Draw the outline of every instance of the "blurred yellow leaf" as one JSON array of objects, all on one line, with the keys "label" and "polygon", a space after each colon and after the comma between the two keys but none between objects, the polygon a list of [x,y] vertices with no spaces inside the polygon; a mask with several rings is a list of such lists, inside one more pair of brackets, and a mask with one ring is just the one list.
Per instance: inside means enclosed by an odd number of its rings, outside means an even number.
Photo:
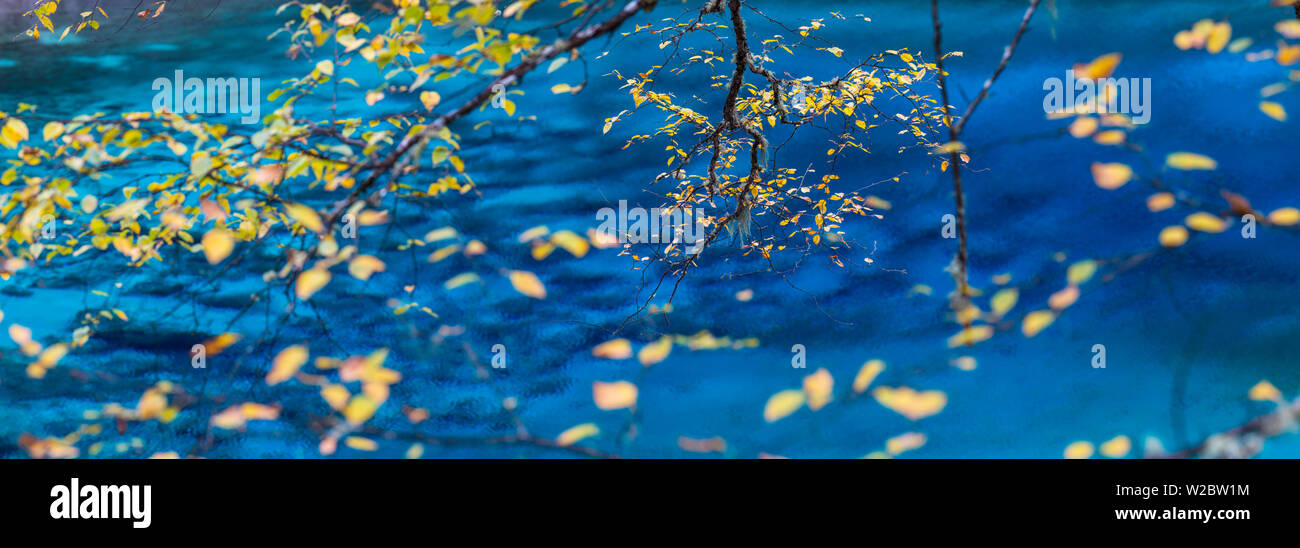
[{"label": "blurred yellow leaf", "polygon": [[1046,310],[1038,310],[1030,313],[1026,315],[1022,322],[1022,332],[1027,337],[1032,337],[1036,335],[1052,323],[1053,323],[1056,317],[1052,311]]},{"label": "blurred yellow leaf", "polygon": [[1014,288],[1005,288],[994,294],[990,303],[991,311],[998,317],[1002,317],[1013,308],[1018,301],[1019,293],[1018,289]]},{"label": "blurred yellow leaf", "polygon": [[1175,197],[1172,193],[1166,192],[1161,192],[1149,196],[1147,200],[1147,207],[1152,212],[1159,212],[1170,208],[1174,206],[1176,201]]},{"label": "blurred yellow leaf", "polygon": [[806,394],[801,390],[788,389],[777,393],[770,397],[766,403],[763,413],[764,419],[768,422],[774,422],[788,416],[796,411],[803,406],[806,400]]},{"label": "blurred yellow leaf", "polygon": [[589,244],[586,239],[570,231],[564,230],[560,230],[551,235],[550,242],[564,249],[572,255],[579,258],[585,256],[589,249]]},{"label": "blurred yellow leaf", "polygon": [[1133,178],[1133,171],[1128,165],[1120,163],[1102,163],[1094,162],[1091,166],[1092,175],[1096,184],[1101,188],[1109,190],[1117,189],[1125,184]]},{"label": "blurred yellow leaf", "polygon": [[383,272],[386,267],[385,263],[381,260],[371,255],[358,255],[349,262],[348,268],[349,274],[358,279],[367,280],[376,272]]},{"label": "blurred yellow leaf", "polygon": [[1287,114],[1284,107],[1279,103],[1268,101],[1263,101],[1258,105],[1261,111],[1270,117],[1278,121],[1283,122],[1287,121]]},{"label": "blurred yellow leaf", "polygon": [[1289,207],[1285,207],[1273,211],[1268,216],[1269,222],[1275,225],[1284,226],[1292,226],[1300,223],[1300,209]]},{"label": "blurred yellow leaf", "polygon": [[593,423],[584,423],[570,428],[561,433],[556,439],[557,444],[563,446],[569,446],[582,440],[598,435],[600,432],[599,428]]},{"label": "blurred yellow leaf", "polygon": [[1099,452],[1104,456],[1112,458],[1121,458],[1125,456],[1130,452],[1132,445],[1131,440],[1126,436],[1121,435],[1102,443],[1099,447]]},{"label": "blurred yellow leaf", "polygon": [[1217,162],[1213,159],[1204,155],[1188,152],[1177,152],[1168,155],[1166,159],[1166,164],[1172,168],[1182,170],[1212,170],[1217,168]]},{"label": "blurred yellow leaf", "polygon": [[661,362],[670,354],[673,344],[672,337],[665,335],[655,341],[644,346],[637,354],[638,359],[642,365],[649,366]]},{"label": "blurred yellow leaf", "polygon": [[614,410],[634,407],[637,401],[638,389],[636,385],[626,381],[606,382],[594,381],[593,386],[593,399],[597,407],[602,410]]},{"label": "blurred yellow leaf", "polygon": [[324,224],[315,210],[302,204],[294,203],[286,203],[285,210],[288,215],[308,229],[317,233],[324,233]]},{"label": "blurred yellow leaf", "polygon": [[1158,237],[1160,244],[1167,248],[1171,248],[1181,246],[1187,241],[1189,234],[1185,228],[1179,225],[1174,225],[1163,228]]},{"label": "blurred yellow leaf", "polygon": [[305,300],[310,299],[312,295],[328,284],[332,277],[330,273],[322,268],[313,268],[301,272],[295,284],[295,293],[298,298]]},{"label": "blurred yellow leaf", "polygon": [[201,240],[204,253],[207,261],[211,264],[217,264],[226,258],[233,250],[234,244],[234,240],[230,232],[225,229],[219,228],[214,228],[206,233]]},{"label": "blurred yellow leaf", "polygon": [[1058,311],[1062,310],[1070,306],[1076,302],[1080,294],[1079,288],[1074,285],[1070,285],[1065,288],[1053,294],[1049,298],[1048,303],[1051,308]]},{"label": "blurred yellow leaf", "polygon": [[277,354],[273,361],[271,370],[266,377],[266,383],[271,386],[289,379],[305,364],[309,356],[308,349],[302,345],[295,345],[286,348]]},{"label": "blurred yellow leaf", "polygon": [[378,447],[377,442],[370,439],[357,436],[349,436],[344,439],[345,445],[353,449],[363,451],[375,451]]},{"label": "blurred yellow leaf", "polygon": [[864,392],[879,374],[885,369],[886,365],[884,361],[877,359],[873,359],[866,362],[859,370],[854,379],[852,386],[853,391],[859,394]]},{"label": "blurred yellow leaf", "polygon": [[626,359],[632,356],[632,348],[630,342],[624,338],[619,338],[602,343],[593,348],[591,352],[594,357],[618,360]]},{"label": "blurred yellow leaf", "polygon": [[1231,37],[1232,31],[1231,26],[1227,21],[1216,23],[1212,28],[1206,44],[1206,51],[1212,54],[1217,54],[1221,52],[1228,43]]},{"label": "blurred yellow leaf", "polygon": [[872,395],[880,404],[914,421],[939,413],[946,406],[947,397],[944,392],[936,390],[918,392],[909,387],[904,386],[896,389],[884,386],[874,389]]},{"label": "blurred yellow leaf", "polygon": [[831,401],[832,397],[833,383],[833,379],[830,373],[824,368],[820,368],[815,372],[807,376],[803,379],[803,390],[807,398],[807,404],[811,411],[817,411]]},{"label": "blurred yellow leaf", "polygon": [[915,432],[910,432],[898,436],[892,437],[886,441],[886,451],[891,455],[896,456],[904,452],[917,449],[921,447],[926,443],[927,439],[923,433]]},{"label": "blurred yellow leaf", "polygon": [[1283,396],[1279,390],[1267,380],[1262,380],[1251,388],[1248,393],[1249,399],[1256,401],[1268,401],[1281,402]]},{"label": "blurred yellow leaf", "polygon": [[977,325],[965,328],[948,339],[948,348],[954,348],[961,346],[970,346],[988,339],[992,337],[994,330],[992,326],[986,325]]},{"label": "blurred yellow leaf", "polygon": [[1080,78],[1100,79],[1111,76],[1123,57],[1120,53],[1116,52],[1100,56],[1092,61],[1081,69],[1076,68],[1076,72]]},{"label": "blurred yellow leaf", "polygon": [[1067,446],[1064,452],[1065,459],[1088,459],[1094,454],[1094,447],[1092,443],[1085,441],[1076,441]]},{"label": "blurred yellow leaf", "polygon": [[508,272],[509,280],[516,291],[533,298],[539,299],[543,299],[547,297],[546,289],[536,275],[530,272],[517,270],[512,270]]},{"label": "blurred yellow leaf", "polygon": [[1185,218],[1184,222],[1188,228],[1202,232],[1213,233],[1218,233],[1222,232],[1228,228],[1227,222],[1218,216],[1204,212],[1198,212],[1192,214]]}]

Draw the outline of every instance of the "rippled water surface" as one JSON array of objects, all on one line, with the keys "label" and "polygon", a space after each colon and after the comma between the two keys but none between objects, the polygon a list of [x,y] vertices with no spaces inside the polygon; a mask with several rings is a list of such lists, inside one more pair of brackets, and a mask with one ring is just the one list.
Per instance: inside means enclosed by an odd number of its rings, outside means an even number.
[{"label": "rippled water surface", "polygon": [[[595,422],[606,435],[583,443],[601,451],[639,457],[688,457],[677,438],[725,438],[728,456],[859,457],[881,449],[889,437],[916,430],[929,438],[913,457],[1058,457],[1071,441],[1153,437],[1174,450],[1272,409],[1245,397],[1250,387],[1267,378],[1291,398],[1300,387],[1296,231],[1262,230],[1253,241],[1233,230],[1194,241],[1088,283],[1080,300],[1037,337],[1025,338],[1015,324],[974,348],[950,350],[945,340],[957,330],[946,303],[954,241],[939,237],[942,216],[953,210],[951,180],[920,153],[895,154],[887,136],[872,156],[849,156],[836,167],[843,178],[892,203],[884,218],[847,223],[856,240],[874,251],[870,265],[858,253],[843,269],[816,255],[784,279],[732,248],[718,250],[676,290],[671,313],[647,317],[621,332],[639,347],[663,333],[758,339],[756,348],[690,351],[684,346],[647,371],[634,360],[600,360],[590,354],[648,295],[629,259],[601,249],[577,260],[562,251],[536,262],[516,237],[534,225],[586,233],[599,209],[622,201],[657,206],[661,190],[646,187],[664,164],[662,145],[623,146],[629,135],[656,127],[657,115],[641,116],[601,134],[604,119],[632,106],[611,71],[633,74],[664,60],[653,38],[593,42],[585,69],[590,85],[578,96],[550,94],[554,83],[581,80],[581,66],[526,78],[518,112],[539,119],[515,125],[488,111],[458,127],[478,192],[399,209],[393,226],[361,233],[360,245],[388,261],[390,270],[366,283],[342,277],[312,300],[329,333],[311,313],[276,328],[280,341],[309,341],[314,354],[345,356],[390,346],[389,365],[405,376],[375,419],[376,427],[410,433],[402,405],[428,409],[425,434],[478,436],[515,431],[501,399],[517,397],[519,416],[532,432],[549,438],[578,423]],[[1277,123],[1258,112],[1259,89],[1286,76],[1277,64],[1176,49],[1171,37],[1200,18],[1230,16],[1236,33],[1270,45],[1278,10],[1221,7],[1221,2],[1090,2],[1057,0],[1056,13],[1040,12],[1011,64],[965,130],[973,161],[965,173],[973,284],[990,294],[993,276],[1006,273],[1022,288],[1021,307],[1038,306],[1064,285],[1065,267],[1079,259],[1118,260],[1158,249],[1155,235],[1190,211],[1148,212],[1142,184],[1105,192],[1092,183],[1089,167],[1094,161],[1134,161],[1131,153],[1063,135],[1064,121],[1044,118],[1042,81],[1110,51],[1125,53],[1117,75],[1152,79],[1152,121],[1130,135],[1155,160],[1182,149],[1216,157],[1218,171],[1167,173],[1169,183],[1211,200],[1229,188],[1263,210],[1300,205],[1293,122]],[[168,379],[196,393],[226,394],[227,400],[188,407],[171,424],[143,423],[99,435],[108,448],[140,438],[126,456],[193,450],[215,405],[237,401],[279,402],[298,415],[220,435],[205,455],[217,457],[316,457],[320,434],[295,425],[329,412],[313,389],[268,388],[262,380],[276,348],[258,348],[236,368],[233,355],[213,356],[205,370],[190,368],[188,350],[197,341],[229,329],[255,335],[277,319],[280,300],[237,314],[276,255],[270,251],[218,277],[199,259],[128,269],[118,254],[87,255],[71,266],[27,270],[0,284],[2,321],[31,327],[37,340],[65,338],[81,311],[100,301],[90,291],[112,292],[131,322],[98,335],[39,381],[24,377],[25,359],[9,344],[0,360],[0,456],[22,457],[18,435],[61,436],[83,424],[82,412],[116,401],[131,407],[150,383]],[[266,37],[282,23],[273,2],[245,1],[170,11],[165,18],[63,40],[13,40],[0,44],[0,111],[26,101],[50,116],[149,109],[152,79],[171,75],[261,77],[263,94],[310,66],[285,56],[285,41]],[[835,11],[870,15],[872,23],[832,27],[827,36],[851,55],[903,48],[931,53],[929,2],[774,2],[765,12],[796,24]],[[959,108],[965,106],[994,67],[1023,12],[1022,1],[945,2],[945,47],[966,53],[948,62]],[[397,245],[447,224],[494,250],[488,267],[532,270],[547,284],[547,300],[523,298],[498,275],[478,286],[446,291],[441,283],[471,267],[463,257],[430,264]],[[869,358],[889,364],[876,383],[944,391],[949,401],[942,413],[915,423],[845,388]],[[819,367],[834,375],[838,400],[815,413],[805,409],[774,424],[763,421],[763,403]],[[640,386],[635,438],[620,441],[628,413],[599,411],[592,403],[592,382],[622,379]],[[565,456],[546,448],[474,445],[429,449],[425,456]],[[786,165],[822,163],[827,143],[812,135],[781,150]],[[341,111],[374,114],[412,109],[415,98],[396,96],[371,107],[357,97],[340,104]],[[508,348],[509,366],[480,379],[461,342],[486,361],[495,343]],[[412,312],[395,320],[387,301],[408,286],[439,318]],[[1263,457],[1300,456],[1300,437],[1270,439]],[[706,85],[702,77],[659,81],[659,90],[687,94]],[[822,65],[796,67],[824,79],[845,67],[828,55]],[[429,342],[440,326],[463,326],[466,333],[438,346]],[[380,439],[379,456],[401,456],[409,443]],[[151,172],[142,165],[100,184],[117,186]],[[794,344],[806,347],[808,370],[789,367]],[[1093,345],[1107,347],[1107,368],[1091,368]],[[973,372],[949,365],[962,354],[977,360]],[[378,80],[369,68],[350,74],[366,87]],[[1289,92],[1276,98],[1295,113],[1300,107]],[[739,303],[734,294],[751,288],[754,299]],[[476,132],[471,126],[479,118],[497,123]],[[340,448],[339,457],[368,455]]]}]

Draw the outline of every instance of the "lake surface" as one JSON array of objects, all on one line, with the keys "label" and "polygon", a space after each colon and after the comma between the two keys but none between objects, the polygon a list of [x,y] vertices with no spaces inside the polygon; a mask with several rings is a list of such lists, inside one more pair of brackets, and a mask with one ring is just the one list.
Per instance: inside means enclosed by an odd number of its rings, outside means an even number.
[{"label": "lake surface", "polygon": [[[1275,42],[1279,9],[1222,8],[1220,2],[1059,2],[1038,14],[1009,67],[965,130],[972,161],[964,173],[970,240],[970,277],[984,309],[1001,273],[1022,289],[1017,313],[1043,307],[1074,262],[1094,258],[1105,265],[1076,303],[1040,334],[1028,339],[1014,323],[972,348],[949,349],[946,340],[958,330],[947,304],[955,241],[941,237],[942,217],[953,209],[952,182],[923,152],[895,153],[886,135],[871,156],[849,156],[836,167],[846,187],[864,187],[893,205],[882,218],[846,223],[857,241],[875,249],[868,264],[858,255],[843,269],[816,255],[784,279],[724,245],[676,290],[671,313],[651,315],[617,333],[639,347],[665,333],[759,340],[755,347],[708,350],[677,346],[666,360],[646,370],[637,361],[598,359],[590,354],[635,311],[642,274],[613,250],[595,250],[579,260],[561,251],[537,262],[517,237],[535,225],[584,234],[597,224],[596,211],[624,200],[646,207],[661,205],[645,184],[663,169],[663,143],[624,147],[627,137],[658,125],[659,115],[645,114],[601,131],[604,119],[632,106],[612,71],[634,74],[665,59],[652,37],[602,42],[588,47],[588,87],[578,96],[550,94],[552,84],[581,80],[581,66],[526,78],[517,113],[539,120],[516,124],[489,110],[461,124],[466,160],[479,192],[399,210],[398,230],[367,227],[359,242],[391,267],[367,283],[342,279],[312,299],[329,332],[311,315],[277,326],[272,305],[237,314],[267,263],[212,278],[201,259],[129,270],[112,252],[66,267],[25,271],[0,285],[3,322],[30,326],[37,341],[65,338],[97,290],[111,293],[132,324],[68,355],[44,380],[28,379],[12,345],[0,370],[0,457],[22,457],[18,435],[65,436],[110,401],[132,407],[145,388],[163,379],[225,400],[186,407],[171,424],[137,423],[77,443],[86,457],[93,442],[103,442],[99,457],[193,452],[213,410],[238,401],[279,402],[293,415],[217,435],[208,457],[315,457],[320,434],[302,426],[329,411],[311,386],[266,386],[262,380],[277,349],[308,340],[314,354],[343,357],[389,346],[388,366],[404,375],[371,425],[400,433],[370,453],[342,447],[336,456],[402,456],[411,434],[476,437],[514,433],[514,421],[500,401],[516,397],[518,418],[537,436],[552,437],[577,424],[594,422],[604,434],[580,445],[632,457],[862,457],[905,432],[923,432],[928,443],[903,457],[1058,457],[1073,441],[1129,436],[1138,448],[1150,437],[1172,451],[1274,409],[1245,395],[1266,378],[1291,399],[1300,391],[1300,291],[1296,290],[1300,233],[1262,228],[1255,239],[1241,238],[1236,227],[1154,255],[1122,273],[1114,268],[1130,256],[1160,249],[1156,236],[1191,210],[1147,211],[1149,187],[1136,181],[1111,192],[1096,187],[1089,170],[1094,161],[1140,163],[1132,153],[1063,134],[1068,122],[1043,115],[1044,81],[1108,52],[1124,52],[1116,77],[1151,78],[1151,122],[1129,133],[1156,162],[1175,151],[1198,151],[1219,161],[1214,172],[1167,172],[1165,182],[1211,202],[1227,188],[1263,211],[1298,205],[1294,123],[1270,120],[1258,111],[1259,89],[1287,78],[1277,63],[1175,48],[1172,36],[1203,17],[1230,18],[1235,36],[1253,37],[1252,52]],[[0,111],[32,102],[47,116],[149,109],[152,80],[180,70],[197,77],[260,77],[263,94],[310,66],[284,56],[285,41],[265,38],[282,22],[273,2],[226,2],[208,11],[170,8],[157,22],[85,34],[64,42],[17,40],[0,44]],[[872,23],[836,24],[825,34],[851,57],[904,47],[933,56],[928,2],[774,2],[769,14],[795,24],[836,11],[869,15]],[[960,111],[994,69],[1023,12],[1023,1],[944,2],[945,48],[965,52],[947,64]],[[401,241],[449,225],[493,250],[483,285],[446,290],[442,282],[473,267],[462,257],[432,264],[396,247]],[[874,383],[945,392],[943,412],[914,422],[847,388],[863,363],[875,358],[888,364]],[[765,401],[821,367],[835,378],[835,402],[770,423],[762,415]],[[279,331],[279,346],[256,349],[235,369],[235,352],[211,357],[205,370],[190,368],[189,347],[226,329],[253,337],[272,326]],[[627,411],[601,411],[592,404],[592,382],[630,380],[639,386],[634,439],[619,437],[631,419]],[[525,445],[470,445],[426,448],[425,457],[563,457],[570,453]],[[535,301],[512,291],[494,268],[532,270],[546,285],[548,298]],[[811,137],[788,145],[778,160],[792,166],[824,161],[826,143]],[[358,97],[340,105],[341,112],[394,113],[418,104],[414,97],[395,97],[370,107]],[[486,364],[496,343],[507,348],[508,366],[481,379],[462,342]],[[1269,439],[1261,457],[1300,457],[1300,436]],[[680,448],[679,437],[726,439],[726,452],[703,455]],[[395,320],[387,300],[397,297],[418,301],[439,316],[410,312]],[[828,79],[846,62],[827,55],[823,65],[784,67]],[[660,80],[659,90],[689,95],[704,79]],[[410,426],[401,406],[428,409],[429,421]],[[439,326],[461,326],[465,333],[431,345]],[[791,368],[793,345],[805,346],[807,369]],[[1106,368],[1091,367],[1096,343],[1106,345]],[[367,67],[349,75],[366,87],[378,80]],[[1273,99],[1300,113],[1293,91]],[[951,365],[961,355],[976,359],[974,371]],[[149,176],[148,165],[114,177]],[[734,294],[748,288],[754,297],[743,303]]]}]

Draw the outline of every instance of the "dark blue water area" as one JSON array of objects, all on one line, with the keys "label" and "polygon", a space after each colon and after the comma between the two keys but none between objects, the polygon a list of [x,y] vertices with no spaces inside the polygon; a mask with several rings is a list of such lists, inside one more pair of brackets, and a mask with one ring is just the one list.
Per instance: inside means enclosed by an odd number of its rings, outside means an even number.
[{"label": "dark blue water area", "polygon": [[[671,314],[643,317],[618,333],[639,347],[664,333],[759,339],[755,348],[692,351],[681,346],[648,371],[634,360],[611,361],[590,355],[650,295],[630,258],[599,249],[579,260],[559,251],[539,262],[516,237],[534,225],[586,233],[601,206],[661,206],[661,189],[645,186],[664,166],[663,140],[624,148],[626,139],[663,123],[658,112],[627,117],[602,136],[603,121],[633,105],[613,71],[632,75],[666,59],[652,36],[589,43],[585,63],[527,76],[515,98],[523,123],[488,109],[457,126],[477,192],[400,206],[390,227],[364,227],[359,247],[386,260],[390,269],[365,283],[339,274],[313,301],[329,332],[310,313],[278,325],[283,291],[240,317],[236,314],[279,253],[267,249],[217,280],[198,256],[131,270],[109,252],[74,266],[19,273],[0,296],[5,321],[31,327],[38,340],[65,339],[80,311],[103,301],[88,290],[109,291],[134,327],[104,335],[66,357],[44,380],[26,379],[15,350],[0,371],[0,456],[25,456],[13,441],[23,432],[55,437],[77,429],[83,411],[117,401],[130,407],[153,381],[171,380],[194,392],[226,394],[225,402],[281,402],[294,416],[250,425],[245,432],[218,432],[207,457],[314,457],[321,434],[303,427],[305,417],[331,413],[312,387],[261,381],[276,350],[306,340],[315,355],[346,356],[391,347],[388,365],[404,375],[371,424],[377,429],[447,436],[508,434],[516,427],[499,402],[515,396],[521,421],[537,436],[552,437],[575,424],[594,422],[604,433],[582,445],[632,457],[694,457],[678,447],[678,436],[725,438],[728,456],[861,457],[906,431],[924,432],[929,442],[906,457],[1059,457],[1071,441],[1156,438],[1168,449],[1183,448],[1273,408],[1245,397],[1251,386],[1266,378],[1292,398],[1300,388],[1296,232],[1268,228],[1245,240],[1234,229],[1193,239],[1116,273],[1122,259],[1159,249],[1157,233],[1193,211],[1183,207],[1152,214],[1145,206],[1151,175],[1216,205],[1220,187],[1245,196],[1261,212],[1300,204],[1300,193],[1286,169],[1295,163],[1294,128],[1259,113],[1259,89],[1288,75],[1273,61],[1247,62],[1239,55],[1177,50],[1171,38],[1203,17],[1230,18],[1236,36],[1255,38],[1254,52],[1275,41],[1272,25],[1287,13],[1256,3],[1059,1],[1038,13],[1013,60],[965,129],[972,161],[965,171],[971,283],[985,293],[975,302],[987,310],[995,275],[1008,273],[1022,295],[1013,315],[1045,307],[1047,297],[1064,286],[1067,265],[1088,258],[1104,263],[1077,303],[1038,336],[1027,339],[1013,322],[973,348],[949,349],[946,340],[957,331],[946,298],[956,241],[940,237],[941,217],[953,212],[952,181],[924,151],[895,152],[900,142],[885,125],[872,135],[873,154],[847,154],[834,167],[846,189],[863,187],[893,205],[882,217],[848,221],[845,226],[859,246],[840,268],[817,254],[783,278],[729,244],[707,251],[704,262],[676,290]],[[310,70],[311,62],[286,58],[283,39],[265,39],[283,20],[271,2],[226,2],[206,18],[66,42],[0,44],[0,111],[33,102],[45,116],[149,109],[152,79],[171,75],[261,77],[263,94]],[[774,54],[776,71],[827,79],[848,69],[854,60],[891,48],[933,55],[929,1],[781,2],[760,9],[792,26],[823,17],[830,27],[821,35],[845,49],[845,57],[803,55],[796,66]],[[1124,54],[1115,76],[1151,78],[1151,122],[1129,133],[1152,163],[1133,151],[1072,138],[1042,112],[1044,80],[1114,50]],[[943,2],[944,48],[965,53],[946,62],[959,111],[979,92],[1024,12],[1024,1]],[[915,422],[847,390],[856,372],[870,358],[888,363],[875,384],[944,391],[949,402],[941,413]],[[186,408],[171,424],[143,423],[99,437],[109,445],[140,437],[139,448],[100,457],[188,451],[204,431],[213,403]],[[806,408],[772,424],[762,418],[767,396],[794,387],[818,367],[834,375],[837,399],[815,413]],[[484,242],[492,253],[477,260],[458,257],[432,264],[396,245],[444,225]],[[596,409],[592,381],[631,380],[640,387],[634,440],[619,439],[630,414]],[[199,370],[190,368],[188,347],[230,324],[249,339]],[[828,173],[825,136],[803,136],[781,149],[776,161]],[[426,457],[565,456],[540,447],[427,447]],[[703,70],[658,80],[656,90],[719,104]],[[1140,179],[1112,192],[1096,187],[1088,167],[1095,161],[1129,163]],[[375,115],[412,109],[417,98],[395,94],[372,107],[353,93],[338,105],[342,114]],[[545,282],[549,298],[535,301],[513,291],[497,268],[532,270]],[[1162,172],[1163,157],[1174,151],[1195,151],[1219,160],[1212,172]],[[461,348],[462,340],[483,360],[498,342],[508,348],[508,367],[481,379]],[[339,449],[339,456],[401,456],[410,440],[379,436],[378,453]],[[1265,444],[1264,457],[1300,457],[1300,437],[1280,436]],[[391,314],[391,298],[417,301],[439,315]],[[479,272],[485,283],[447,291],[442,282],[466,270]],[[256,347],[235,367],[237,356],[268,327],[278,331],[277,344]],[[379,81],[371,66],[341,68],[365,88]],[[431,420],[412,428],[401,412],[402,405],[429,409]],[[465,334],[435,346],[429,338],[442,325],[465,327]],[[577,97],[548,91],[553,84],[581,82],[585,70],[589,85]],[[326,97],[302,101],[298,113],[328,117]],[[663,3],[640,23],[682,13],[676,2]],[[791,348],[806,347],[808,369],[790,367]],[[1091,367],[1093,345],[1107,346],[1107,368]],[[440,89],[445,106],[465,97],[454,92],[469,81]],[[870,16],[871,22],[831,20],[830,11]],[[949,365],[959,355],[977,359],[973,372]],[[1293,113],[1300,105],[1289,91],[1274,98]],[[755,37],[783,31],[755,21]],[[149,165],[113,177],[148,176]],[[72,378],[69,369],[91,372],[88,382]],[[733,297],[744,288],[755,293],[747,303]],[[666,305],[666,289],[649,301]]]}]

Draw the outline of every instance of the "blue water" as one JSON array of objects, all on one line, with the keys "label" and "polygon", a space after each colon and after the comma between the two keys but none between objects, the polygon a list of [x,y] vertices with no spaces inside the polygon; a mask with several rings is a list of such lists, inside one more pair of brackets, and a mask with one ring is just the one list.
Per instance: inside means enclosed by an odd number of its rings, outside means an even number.
[{"label": "blue water", "polygon": [[[1257,90],[1287,77],[1277,63],[1175,49],[1171,37],[1200,18],[1230,16],[1235,34],[1271,45],[1278,9],[1224,8],[1217,2],[1058,2],[1056,15],[1041,10],[1011,64],[965,130],[973,161],[965,173],[972,284],[990,295],[995,275],[1008,273],[1022,292],[1016,313],[1044,307],[1047,296],[1064,286],[1065,267],[1081,259],[1111,261],[1055,323],[1031,339],[1014,325],[970,349],[948,349],[946,339],[958,330],[946,305],[955,241],[940,238],[941,217],[953,210],[952,181],[921,152],[896,153],[890,136],[882,135],[872,156],[848,156],[836,166],[846,189],[886,180],[870,191],[893,204],[884,217],[846,223],[856,240],[874,251],[870,265],[857,253],[843,269],[816,255],[784,279],[732,248],[713,250],[677,291],[669,314],[644,317],[618,333],[639,347],[665,333],[759,339],[757,348],[691,351],[678,345],[667,360],[652,367],[591,357],[648,295],[630,259],[599,249],[578,260],[561,251],[536,262],[516,236],[535,225],[586,233],[598,209],[624,200],[647,207],[661,205],[644,185],[663,169],[663,142],[622,148],[628,136],[655,128],[661,117],[646,112],[601,135],[603,120],[632,105],[612,71],[631,74],[664,61],[655,39],[638,37],[588,46],[588,86],[578,97],[549,93],[554,83],[581,81],[580,64],[526,78],[517,114],[540,120],[516,124],[489,110],[457,126],[478,193],[399,208],[392,227],[363,227],[359,246],[387,261],[389,270],[364,283],[341,274],[312,300],[319,312],[278,323],[284,292],[238,316],[276,251],[218,278],[200,257],[128,270],[117,253],[95,255],[74,266],[31,269],[0,285],[4,322],[31,327],[37,340],[65,339],[81,310],[104,302],[90,290],[106,291],[132,321],[69,355],[41,381],[25,378],[23,359],[8,345],[0,372],[0,456],[22,457],[18,435],[62,436],[87,423],[81,414],[115,401],[131,408],[145,388],[164,379],[211,398],[187,407],[170,424],[135,423],[78,441],[83,457],[95,441],[105,443],[99,456],[144,456],[166,451],[217,457],[314,457],[321,434],[309,425],[332,414],[313,388],[293,381],[270,388],[262,382],[272,355],[288,344],[309,342],[313,355],[347,356],[390,346],[389,366],[404,375],[370,424],[380,449],[373,453],[341,447],[336,456],[401,456],[418,434],[478,438],[516,431],[500,400],[517,397],[518,417],[533,435],[549,438],[574,425],[593,421],[603,433],[578,445],[630,457],[699,457],[678,447],[678,436],[726,439],[726,456],[859,457],[883,448],[888,438],[910,431],[926,433],[928,443],[904,457],[1059,457],[1068,443],[1127,435],[1139,449],[1148,436],[1175,450],[1273,409],[1246,398],[1249,387],[1266,378],[1290,398],[1300,390],[1296,231],[1261,229],[1256,240],[1241,239],[1235,229],[1193,240],[1107,279],[1119,260],[1158,248],[1156,233],[1191,212],[1181,208],[1151,214],[1140,180],[1110,192],[1093,185],[1088,166],[1095,161],[1140,162],[1133,153],[1060,134],[1067,121],[1044,119],[1042,81],[1110,51],[1124,52],[1116,76],[1152,79],[1152,122],[1129,134],[1158,164],[1169,151],[1197,151],[1218,159],[1218,171],[1165,174],[1167,183],[1212,202],[1222,187],[1245,196],[1261,211],[1300,205],[1300,192],[1286,175],[1296,158],[1293,126],[1260,115]],[[180,69],[193,76],[261,77],[263,94],[311,66],[284,56],[285,41],[264,39],[280,24],[272,2],[224,2],[216,11],[175,9],[176,24],[134,25],[67,43],[18,41],[0,44],[0,111],[31,102],[46,116],[149,109],[152,80]],[[852,56],[903,48],[933,54],[928,1],[859,2],[785,2],[766,11],[793,24],[834,11],[871,16],[870,24],[837,22],[824,34]],[[943,2],[945,48],[965,52],[947,63],[959,110],[979,91],[1023,13],[1023,1]],[[941,413],[913,422],[864,396],[848,397],[853,375],[870,358],[889,364],[875,384],[944,391],[949,401]],[[806,408],[774,424],[763,421],[763,403],[819,367],[834,375],[836,400],[815,413]],[[444,225],[485,242],[489,255],[425,263],[433,247],[398,251],[399,243]],[[211,446],[199,447],[211,412],[241,401],[280,403],[287,410],[279,421],[254,421],[244,432],[217,432]],[[570,453],[521,445],[426,446],[425,457],[559,457]],[[592,403],[592,381],[631,380],[641,388],[636,413],[598,410]],[[189,347],[230,325],[246,339],[199,370],[190,367]],[[531,270],[547,285],[548,299],[532,300],[511,290],[496,268]],[[826,142],[814,135],[783,148],[781,163],[824,166]],[[417,99],[395,95],[371,108],[355,96],[341,103],[340,112],[373,115],[412,109]],[[507,348],[508,366],[480,379],[461,342],[486,364],[496,343]],[[1261,457],[1300,457],[1300,437],[1286,435],[1267,441]],[[813,64],[776,67],[829,78],[847,62],[827,55]],[[658,90],[684,95],[700,89],[701,72],[658,81]],[[479,272],[486,284],[446,291],[441,283],[466,270]],[[386,302],[393,297],[430,307],[438,319],[416,311],[395,317]],[[437,345],[430,342],[440,326],[463,326],[466,332]],[[412,426],[401,411],[403,405],[429,410],[430,420]],[[378,80],[368,66],[342,70],[366,87]],[[792,369],[790,347],[806,346],[808,369]],[[1107,368],[1091,368],[1093,344],[1107,346]],[[978,368],[965,372],[948,363],[962,354],[976,358]],[[1300,113],[1293,91],[1272,99]],[[326,118],[324,99],[298,107]],[[115,185],[150,171],[116,172]],[[267,329],[277,334],[273,344],[252,344]],[[679,13],[674,4],[638,23]],[[749,303],[733,298],[743,288],[755,292]],[[919,283],[934,288],[930,296],[911,291]],[[633,419],[636,437],[619,436]],[[755,35],[776,30],[755,22]]]}]

